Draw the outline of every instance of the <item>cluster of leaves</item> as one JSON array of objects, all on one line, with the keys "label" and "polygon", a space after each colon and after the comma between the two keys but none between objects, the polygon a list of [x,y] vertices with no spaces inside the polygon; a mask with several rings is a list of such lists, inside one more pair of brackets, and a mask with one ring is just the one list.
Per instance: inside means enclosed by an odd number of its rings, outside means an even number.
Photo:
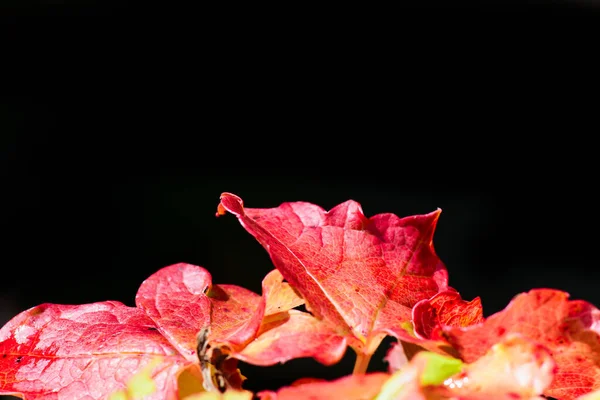
[{"label": "cluster of leaves", "polygon": [[[447,270],[434,251],[432,240],[440,211],[402,218],[387,213],[366,218],[358,202],[346,201],[327,212],[318,206],[303,202],[285,203],[273,209],[245,209],[241,198],[224,192],[216,214],[232,213],[269,253],[275,268],[263,279],[261,295],[235,285],[213,284],[209,272],[201,267],[182,263],[162,268],[142,283],[136,296],[136,308],[112,301],[80,305],[41,304],[17,315],[0,330],[0,394],[11,394],[27,399],[180,399],[191,400],[259,398],[263,400],[310,399],[541,399],[547,397],[585,400],[600,399],[600,310],[585,301],[570,300],[564,291],[538,288],[516,296],[504,310],[484,319],[480,299],[465,301],[448,283]],[[239,361],[265,367],[300,357],[311,357],[325,365],[337,364],[349,346],[357,354],[353,374],[331,381],[307,378],[275,391],[249,392],[243,388],[244,377],[238,367]],[[368,363],[384,337],[389,335],[398,339],[387,354],[388,371],[366,373]],[[303,304],[308,312],[296,309]]]}]

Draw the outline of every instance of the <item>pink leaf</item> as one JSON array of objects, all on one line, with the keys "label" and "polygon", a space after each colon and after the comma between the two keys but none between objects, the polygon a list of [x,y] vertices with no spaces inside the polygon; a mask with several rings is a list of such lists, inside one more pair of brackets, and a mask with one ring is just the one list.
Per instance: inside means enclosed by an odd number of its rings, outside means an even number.
[{"label": "pink leaf", "polygon": [[76,305],[42,304],[21,313],[8,322],[0,331],[0,394],[22,394],[27,399],[45,399],[81,398],[86,394],[91,399],[103,399],[109,394],[124,387],[133,375],[151,363],[158,361],[151,374],[158,390],[148,399],[176,399],[177,391],[175,380],[178,371],[188,363],[157,330],[155,324],[139,309],[128,307],[118,302],[108,301],[94,304]]},{"label": "pink leaf", "polygon": [[359,204],[353,201],[342,203],[328,212],[315,205],[303,202],[287,203],[273,209],[258,209],[244,208],[241,198],[229,193],[222,193],[217,215],[221,215],[228,211],[237,216],[240,222],[268,251],[276,267],[290,284],[299,291],[316,317],[327,321],[347,337],[350,344],[360,352],[372,354],[384,334],[413,340],[401,324],[410,321],[412,307],[419,301],[447,289],[447,271],[433,249],[432,238],[440,212],[401,218],[391,214],[380,214],[369,218],[365,217]]},{"label": "pink leaf", "polygon": [[265,305],[260,296],[244,288],[233,285],[213,285],[210,274],[203,268],[189,264],[180,263],[163,268],[144,281],[137,292],[136,304],[148,314],[167,338],[190,360],[196,360],[196,336],[202,329],[210,327],[210,340],[215,340],[233,347],[242,347],[249,341],[253,339],[262,321]]},{"label": "pink leaf", "polygon": [[256,365],[270,365],[301,357],[313,357],[324,364],[331,364],[340,360],[345,350],[345,340],[328,325],[317,320],[309,314],[296,311],[288,313],[291,308],[301,305],[304,301],[284,279],[278,270],[271,271],[263,280],[263,297],[236,285],[212,285],[210,274],[200,267],[188,264],[176,264],[165,268],[154,274],[141,285],[136,300],[138,306],[144,309],[164,334],[189,360],[197,360],[197,333],[204,329],[210,328],[208,339],[212,348],[222,348],[227,355]]}]

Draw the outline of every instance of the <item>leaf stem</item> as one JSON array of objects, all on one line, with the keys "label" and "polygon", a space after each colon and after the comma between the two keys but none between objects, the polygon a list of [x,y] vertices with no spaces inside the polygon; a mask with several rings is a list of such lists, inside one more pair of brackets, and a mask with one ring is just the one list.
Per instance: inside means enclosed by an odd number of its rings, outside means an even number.
[{"label": "leaf stem", "polygon": [[353,375],[364,374],[366,373],[372,354],[366,354],[361,352],[357,352],[357,356],[353,372]]}]

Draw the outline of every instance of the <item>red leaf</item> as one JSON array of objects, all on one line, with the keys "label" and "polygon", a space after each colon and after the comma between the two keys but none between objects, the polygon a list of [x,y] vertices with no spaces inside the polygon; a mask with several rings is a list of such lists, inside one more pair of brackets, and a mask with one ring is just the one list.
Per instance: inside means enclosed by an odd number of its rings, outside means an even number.
[{"label": "red leaf", "polygon": [[330,326],[317,320],[309,314],[294,310],[288,313],[291,308],[300,305],[303,301],[283,278],[277,270],[271,271],[263,280],[263,297],[236,285],[212,285],[210,274],[200,267],[188,264],[176,264],[164,268],[154,274],[141,285],[136,300],[139,307],[143,308],[154,321],[161,331],[188,359],[197,360],[196,351],[197,347],[196,334],[209,326],[210,332],[208,339],[212,348],[223,347],[229,356],[257,365],[270,365],[301,357],[313,357],[318,361],[329,365],[342,359],[346,345],[344,338],[334,332]]},{"label": "red leaf", "polygon": [[[267,275],[263,283],[264,296],[260,296],[246,289],[232,285],[211,285],[211,275],[202,268],[187,264],[176,264],[162,269],[147,279],[141,286],[136,299],[139,308],[132,308],[116,302],[109,302],[72,306],[46,304],[21,313],[0,330],[0,393],[24,393],[30,398],[53,398],[51,394],[79,392],[97,398],[118,390],[125,393],[127,381],[142,372],[140,380],[155,379],[156,397],[162,399],[176,396],[178,374],[189,369],[182,366],[198,365],[197,346],[197,333],[206,327],[210,327],[209,339],[220,345],[226,345],[230,353],[219,352],[218,365],[212,365],[212,357],[201,367],[204,377],[184,372],[186,393],[196,393],[203,380],[207,388],[220,387],[217,376],[224,377],[226,386],[239,388],[243,379],[237,370],[235,358],[226,359],[228,354],[234,356],[249,342],[255,339],[259,329],[266,332],[248,353],[250,357],[258,357],[261,363],[273,363],[296,356],[316,356],[325,362],[341,358],[339,341],[312,347],[307,345],[291,346],[285,355],[275,354],[273,349],[290,339],[283,333],[303,318],[295,316],[287,324],[283,321],[289,309],[304,302],[276,270]],[[312,315],[302,313],[309,317],[307,325],[297,327],[296,335],[306,332],[306,338],[328,342],[328,337],[336,337],[326,326],[315,329]],[[256,345],[268,341],[274,345],[267,350],[273,359],[257,350]],[[160,362],[149,372],[144,368],[160,356]],[[266,309],[270,314],[270,319],[263,321]]]},{"label": "red leaf", "polygon": [[270,391],[259,392],[258,395],[261,400],[288,400],[299,399],[322,400],[371,400],[376,396],[384,382],[390,377],[385,373],[371,373],[363,375],[352,375],[332,381],[312,382],[304,383],[282,388],[276,392]]},{"label": "red leaf", "polygon": [[196,336],[203,328],[210,327],[209,340],[216,340],[221,343],[226,343],[233,348],[243,347],[246,343],[254,338],[263,318],[265,305],[260,296],[244,288],[233,285],[212,285],[212,280],[209,272],[202,268],[191,264],[180,263],[163,268],[152,275],[142,283],[136,296],[136,304],[145,311],[156,324],[161,332],[190,360],[197,360],[196,351],[197,345]]},{"label": "red leaf", "polygon": [[569,301],[567,293],[561,291],[548,289],[535,289],[515,297],[505,309],[489,317],[482,323],[464,328],[454,327],[443,327],[443,334],[450,344],[456,349],[465,361],[471,362],[476,360],[509,333],[518,333],[547,347],[558,366],[558,371],[552,385],[544,394],[550,396],[568,400],[600,388],[600,311],[592,305],[583,301]]},{"label": "red leaf", "polygon": [[207,270],[182,263],[163,268],[146,279],[139,288],[136,297],[136,305],[148,315],[158,327],[162,334],[190,361],[197,361],[196,354],[196,336],[202,327],[210,324],[210,301],[204,293],[211,284],[211,277]]},{"label": "red leaf", "polygon": [[423,299],[414,306],[412,312],[412,324],[407,328],[412,328],[413,338],[400,341],[390,350],[385,358],[391,372],[398,370],[419,352],[425,349],[440,354],[458,357],[456,350],[448,344],[443,333],[443,327],[464,327],[480,323],[483,319],[483,312],[480,299],[476,298],[469,302],[462,300],[460,294],[456,291],[451,289],[439,293],[429,299]]},{"label": "red leaf", "polygon": [[148,398],[155,399],[175,399],[177,395],[175,381],[176,374],[187,362],[156,329],[155,324],[139,309],[128,307],[118,302],[109,301],[76,306],[70,305],[42,304],[21,313],[8,322],[0,331],[0,394],[22,394],[28,399],[81,398],[82,394],[88,395],[90,399],[99,399],[125,386],[130,377],[157,359],[159,364],[151,372],[158,391]]},{"label": "red leaf", "polygon": [[447,326],[464,327],[479,323],[483,321],[483,310],[481,306],[481,301],[479,297],[469,302],[462,300],[460,294],[452,290],[448,290],[437,294],[430,299],[424,299],[419,302],[413,307],[412,314],[415,335],[419,338],[437,340],[441,340],[440,331],[442,327]]},{"label": "red leaf", "polygon": [[328,212],[315,205],[303,202],[287,203],[272,209],[244,209],[242,200],[233,194],[222,193],[217,215],[221,215],[228,211],[237,216],[240,222],[268,251],[277,269],[303,295],[309,309],[319,318],[330,322],[339,333],[347,336],[349,343],[359,352],[372,354],[384,335],[388,334],[414,341],[401,324],[411,320],[411,308],[419,301],[447,289],[447,271],[433,250],[432,239],[440,210],[428,214],[401,218],[391,214],[381,214],[368,218],[364,216],[360,205],[352,200],[342,203]]}]

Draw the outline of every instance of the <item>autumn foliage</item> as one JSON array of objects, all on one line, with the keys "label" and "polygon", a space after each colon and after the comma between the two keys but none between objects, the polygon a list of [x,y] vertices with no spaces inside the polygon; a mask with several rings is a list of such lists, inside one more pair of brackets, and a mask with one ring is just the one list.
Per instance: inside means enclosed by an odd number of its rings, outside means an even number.
[{"label": "autumn foliage", "polygon": [[[600,311],[588,302],[569,299],[568,293],[552,289],[536,289],[517,295],[503,310],[484,319],[480,298],[465,301],[449,283],[447,269],[434,251],[433,238],[440,211],[401,218],[391,213],[365,217],[359,204],[349,200],[328,211],[306,202],[285,203],[272,209],[245,208],[240,197],[223,192],[216,216],[232,214],[269,254],[275,268],[264,276],[260,295],[237,285],[214,283],[208,269],[184,263],[164,267],[145,280],[137,291],[135,308],[113,301],[79,305],[42,304],[20,313],[0,329],[0,392],[28,399],[177,399],[194,400],[259,398],[265,400],[310,399],[384,400],[401,399],[600,399]],[[276,390],[253,393],[244,389],[244,377],[238,361],[260,366],[269,366],[308,356],[327,366],[339,362],[349,347],[356,355],[355,369],[335,380],[299,379],[296,384]],[[386,335],[398,339],[386,355],[388,370],[366,373],[369,361]]]}]

